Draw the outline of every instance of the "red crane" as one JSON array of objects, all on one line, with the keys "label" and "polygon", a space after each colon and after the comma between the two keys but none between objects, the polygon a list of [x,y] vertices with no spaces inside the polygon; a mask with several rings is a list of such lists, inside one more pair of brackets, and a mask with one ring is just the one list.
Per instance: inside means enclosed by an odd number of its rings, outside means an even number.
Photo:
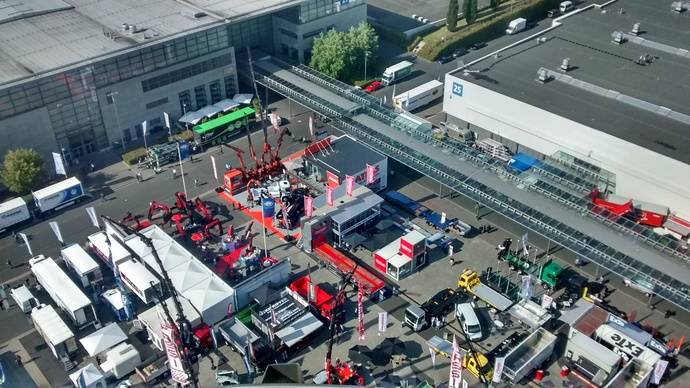
[{"label": "red crane", "polygon": [[[359,264],[355,264],[354,268],[348,273],[342,276],[338,286],[338,290],[335,297],[335,301],[332,310],[332,317],[342,317],[341,311],[344,307],[345,297],[345,289],[349,283]],[[329,330],[328,343],[325,364],[325,369],[327,377],[327,384],[340,384],[340,382],[335,382],[333,378],[335,374],[337,376],[331,361],[333,344],[333,340],[335,336],[336,326],[336,319],[330,319],[329,324]]]},{"label": "red crane", "polygon": [[171,214],[171,208],[163,203],[155,201],[151,201],[148,213],[148,219],[153,221],[153,215],[158,211],[163,211],[162,217],[164,222],[167,222]]},{"label": "red crane", "polygon": [[204,202],[198,197],[195,200],[194,204],[197,211],[202,215],[203,219],[203,223],[206,224],[210,222],[212,222],[213,219],[211,214],[208,208]]}]

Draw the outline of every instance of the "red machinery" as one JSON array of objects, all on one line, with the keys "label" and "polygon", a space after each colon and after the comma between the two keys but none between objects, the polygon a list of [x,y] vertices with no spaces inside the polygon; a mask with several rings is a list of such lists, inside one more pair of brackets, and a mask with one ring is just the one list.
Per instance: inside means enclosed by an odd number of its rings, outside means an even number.
[{"label": "red machinery", "polygon": [[139,215],[134,216],[130,211],[121,220],[122,223],[127,223],[133,229],[138,231],[143,229],[151,225],[150,219],[143,219],[142,221],[143,216]]},{"label": "red machinery", "polygon": [[176,199],[175,202],[175,206],[178,211],[182,212],[186,212],[191,205],[191,201],[187,201],[186,196],[184,192],[176,192],[175,195]]},{"label": "red machinery", "polygon": [[[593,203],[599,207],[607,210],[617,216],[625,216],[640,224],[655,227],[659,227],[663,226],[670,212],[669,208],[664,206],[644,202],[624,197],[609,195],[603,198],[599,190],[595,188],[590,194]],[[596,208],[592,210],[596,212]]]},{"label": "red machinery", "polygon": [[148,219],[153,221],[153,216],[159,211],[163,211],[162,217],[164,222],[168,222],[167,221],[171,215],[171,209],[166,205],[162,203],[155,201],[151,201],[148,213]]},{"label": "red machinery", "polygon": [[[224,186],[225,190],[232,194],[236,194],[245,188],[252,180],[263,181],[270,175],[282,171],[283,167],[279,157],[279,152],[281,148],[284,135],[286,131],[284,129],[280,134],[278,138],[275,150],[274,151],[266,138],[264,142],[263,153],[260,160],[258,159],[250,140],[249,145],[250,156],[255,161],[255,168],[248,169],[243,157],[244,151],[228,143],[227,146],[236,152],[241,167],[229,170],[224,175]],[[269,161],[266,160],[266,155],[269,155]]]},{"label": "red machinery", "polygon": [[313,284],[311,278],[307,275],[296,280],[288,286],[288,290],[293,296],[297,295],[296,299],[301,299],[316,309],[322,317],[330,320],[335,303],[334,297],[315,284]]},{"label": "red machinery", "polygon": [[195,209],[202,215],[203,219],[203,223],[206,224],[213,221],[213,219],[211,213],[204,202],[199,198],[197,197],[195,200],[194,205]]},{"label": "red machinery", "polygon": [[594,189],[590,194],[593,203],[598,206],[605,209],[618,216],[623,216],[632,212],[633,210],[632,199],[628,199],[616,196],[612,196],[610,195],[605,198],[604,199],[598,189]]},{"label": "red machinery", "polygon": [[223,231],[222,224],[220,220],[216,218],[215,218],[203,226],[203,234],[204,238],[208,239],[213,237],[214,236],[211,232],[213,228],[218,228],[218,237],[222,236],[223,235]]}]

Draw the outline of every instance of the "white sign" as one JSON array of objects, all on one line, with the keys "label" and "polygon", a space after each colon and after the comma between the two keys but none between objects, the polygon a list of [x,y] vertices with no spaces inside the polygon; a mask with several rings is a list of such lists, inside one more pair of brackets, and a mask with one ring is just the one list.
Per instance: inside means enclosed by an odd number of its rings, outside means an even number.
[{"label": "white sign", "polygon": [[64,243],[58,223],[56,221],[52,221],[48,223],[50,224],[49,225],[59,242]]},{"label": "white sign", "polygon": [[213,170],[213,174],[216,180],[218,180],[218,176],[216,164],[216,160],[214,156],[211,156],[212,166]]},{"label": "white sign", "polygon": [[147,121],[143,121],[142,124],[142,132],[143,136],[147,136]]},{"label": "white sign", "polygon": [[167,112],[164,112],[163,115],[164,115],[164,119],[166,127],[170,130],[171,128],[170,120],[169,116]]},{"label": "white sign", "polygon": [[522,299],[529,299],[532,295],[531,275],[525,275],[521,277],[522,286],[521,291],[521,295]]},{"label": "white sign", "polygon": [[497,383],[499,383],[501,380],[503,369],[504,369],[505,357],[497,357],[495,360],[494,371],[492,379],[492,382]]},{"label": "white sign", "polygon": [[382,333],[386,331],[387,325],[387,312],[379,312],[378,317],[378,331]]},{"label": "white sign", "polygon": [[552,306],[553,300],[554,299],[550,296],[546,294],[543,294],[542,299],[541,305],[542,309],[548,309]]},{"label": "white sign", "polygon": [[665,372],[668,365],[668,361],[667,361],[660,359],[655,365],[653,374],[650,382],[653,384],[659,384]]},{"label": "white sign", "polygon": [[66,170],[63,162],[62,155],[58,153],[53,152],[52,154],[54,161],[56,174],[67,176]]},{"label": "white sign", "polygon": [[446,222],[446,213],[444,212],[442,212],[441,215],[440,223],[443,224]]},{"label": "white sign", "polygon": [[100,227],[99,225],[98,218],[96,214],[95,209],[92,207],[87,207],[85,209],[91,220],[93,225],[98,228]]},{"label": "white sign", "polygon": [[18,235],[22,238],[26,245],[27,249],[31,256],[33,256],[33,253],[30,245],[29,240],[27,235],[23,233],[18,233]]},{"label": "white sign", "polygon": [[158,312],[161,326],[163,340],[167,355],[168,355],[169,367],[172,380],[182,385],[186,385],[190,383],[189,378],[185,370],[181,355],[175,340],[175,330],[167,320],[163,313],[159,310]]},{"label": "white sign", "polygon": [[314,120],[313,115],[310,115],[309,118],[309,127],[310,135],[313,139],[314,135]]}]

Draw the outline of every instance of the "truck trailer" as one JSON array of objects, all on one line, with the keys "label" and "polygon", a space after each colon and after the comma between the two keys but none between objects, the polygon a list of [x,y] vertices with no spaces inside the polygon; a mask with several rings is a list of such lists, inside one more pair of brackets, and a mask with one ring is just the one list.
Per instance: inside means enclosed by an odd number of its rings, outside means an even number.
[{"label": "truck trailer", "polygon": [[395,83],[411,74],[413,69],[413,63],[406,61],[402,61],[385,69],[382,77],[381,81],[385,86]]},{"label": "truck trailer", "polygon": [[6,201],[0,204],[0,233],[3,233],[12,227],[20,224],[23,222],[31,219],[31,215],[25,201],[20,197]]},{"label": "truck trailer", "polygon": [[512,306],[513,302],[508,298],[499,292],[484,284],[482,284],[476,272],[468,269],[466,269],[458,276],[458,287],[460,287],[468,293],[475,296],[501,312],[505,311]]},{"label": "truck trailer", "polygon": [[52,212],[71,205],[79,201],[86,195],[80,181],[76,177],[72,177],[36,191],[32,193],[38,214],[41,215],[48,214]]},{"label": "truck trailer", "polygon": [[60,360],[69,360],[74,353],[78,350],[76,339],[72,331],[59,316],[52,306],[48,305],[42,305],[32,309],[31,317],[33,324],[37,331],[45,341],[48,346],[55,357]]},{"label": "truck trailer", "polygon": [[443,83],[437,80],[433,80],[393,97],[394,106],[400,110],[411,111],[424,106],[443,96]]},{"label": "truck trailer", "polygon": [[268,365],[275,362],[273,351],[265,338],[255,333],[238,319],[232,317],[220,323],[217,327],[221,335],[232,348],[243,356],[248,356],[248,360],[257,368],[263,370]]},{"label": "truck trailer", "polygon": [[98,322],[96,314],[92,304],[90,300],[65,273],[52,258],[40,255],[29,260],[29,264],[32,272],[36,277],[38,281],[55,302],[71,319],[75,327],[81,328]]},{"label": "truck trailer", "polygon": [[513,383],[516,384],[532,371],[539,368],[542,364],[552,356],[557,340],[557,336],[546,330],[540,327],[526,338],[506,355],[504,364],[503,375]]}]

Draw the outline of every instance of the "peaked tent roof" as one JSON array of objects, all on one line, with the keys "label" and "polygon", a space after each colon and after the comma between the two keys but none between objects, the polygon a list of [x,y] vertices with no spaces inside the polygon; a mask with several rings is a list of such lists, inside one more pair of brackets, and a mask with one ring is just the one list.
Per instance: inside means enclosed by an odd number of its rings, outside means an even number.
[{"label": "peaked tent roof", "polygon": [[[192,260],[193,259],[193,255],[177,243],[172,243],[161,248],[157,250],[158,255],[166,271],[169,271]],[[154,255],[152,253],[142,257],[143,260],[160,274],[161,272],[158,264],[155,259]]]},{"label": "peaked tent roof", "polygon": [[89,355],[93,356],[111,348],[118,344],[127,340],[127,335],[122,330],[117,323],[112,323],[79,340],[82,345]]},{"label": "peaked tent roof", "polygon": [[[168,275],[178,293],[181,293],[210,278],[212,274],[210,270],[195,260],[191,260],[172,269],[168,270]],[[193,302],[198,309],[202,307]]]},{"label": "peaked tent roof", "polygon": [[[86,388],[94,387],[98,386],[96,384],[100,382],[105,386],[105,379],[103,375],[93,363],[91,363],[69,375],[70,379],[76,387],[82,386]],[[80,383],[79,381],[80,377],[82,379]]]},{"label": "peaked tent roof", "polygon": [[183,296],[189,299],[191,303],[201,311],[204,322],[208,324],[215,324],[227,316],[228,305],[233,301],[234,290],[217,276],[213,275],[187,290],[182,292]]}]

